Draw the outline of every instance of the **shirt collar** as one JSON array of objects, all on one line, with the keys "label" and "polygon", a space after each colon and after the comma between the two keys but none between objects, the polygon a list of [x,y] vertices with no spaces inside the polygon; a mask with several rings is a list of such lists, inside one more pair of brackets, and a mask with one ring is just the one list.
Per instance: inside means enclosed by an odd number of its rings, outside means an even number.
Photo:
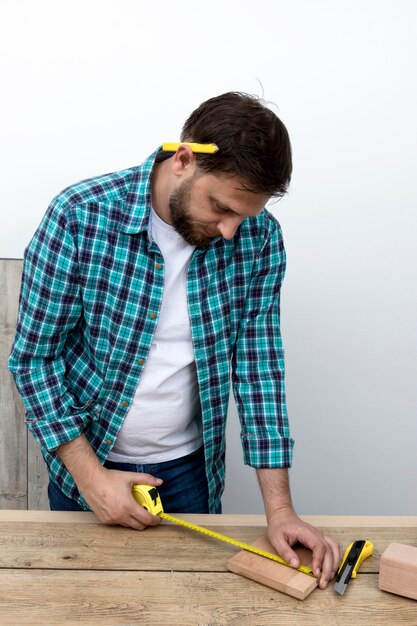
[{"label": "shirt collar", "polygon": [[145,230],[149,230],[149,225],[151,206],[151,195],[152,187],[151,182],[153,169],[156,157],[162,146],[159,146],[142,164],[133,170],[133,176],[130,188],[124,202],[124,209],[119,228],[120,231],[127,234],[136,234]]}]

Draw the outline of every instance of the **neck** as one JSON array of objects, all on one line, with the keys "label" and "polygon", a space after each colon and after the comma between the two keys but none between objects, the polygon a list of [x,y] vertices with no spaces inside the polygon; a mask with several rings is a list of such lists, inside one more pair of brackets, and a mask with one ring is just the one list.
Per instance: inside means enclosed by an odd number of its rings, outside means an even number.
[{"label": "neck", "polygon": [[166,223],[171,224],[171,219],[169,207],[168,168],[169,170],[169,159],[168,159],[160,163],[155,164],[152,175],[152,206],[157,215]]}]

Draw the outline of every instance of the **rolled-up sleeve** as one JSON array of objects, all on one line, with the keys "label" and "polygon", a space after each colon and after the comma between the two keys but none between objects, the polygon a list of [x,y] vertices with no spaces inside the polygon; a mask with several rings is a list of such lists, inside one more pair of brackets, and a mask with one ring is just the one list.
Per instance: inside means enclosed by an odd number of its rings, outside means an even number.
[{"label": "rolled-up sleeve", "polygon": [[82,313],[82,304],[77,267],[77,250],[67,222],[65,211],[57,198],[50,205],[39,227],[25,251],[16,334],[9,359],[9,367],[26,409],[26,425],[43,448],[52,451],[64,442],[74,439],[83,432],[89,416],[83,407],[75,407],[73,398],[65,385],[65,365],[62,354],[67,335],[77,324]]},{"label": "rolled-up sleeve", "polygon": [[232,356],[232,385],[241,424],[241,439],[245,463],[256,468],[291,467],[294,441],[290,436],[286,405],[284,352],[280,330],[280,291],[286,268],[286,257],[281,231],[277,223],[276,227],[265,241],[255,261],[245,306]]}]

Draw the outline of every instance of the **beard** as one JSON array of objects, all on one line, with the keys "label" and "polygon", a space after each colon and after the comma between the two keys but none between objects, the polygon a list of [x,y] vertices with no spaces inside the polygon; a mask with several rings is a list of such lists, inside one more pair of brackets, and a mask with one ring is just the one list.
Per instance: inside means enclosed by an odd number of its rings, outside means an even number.
[{"label": "beard", "polygon": [[193,177],[183,182],[169,197],[169,206],[172,225],[188,244],[197,247],[207,247],[214,237],[198,231],[190,216],[188,208],[191,193],[195,180],[195,175]]}]

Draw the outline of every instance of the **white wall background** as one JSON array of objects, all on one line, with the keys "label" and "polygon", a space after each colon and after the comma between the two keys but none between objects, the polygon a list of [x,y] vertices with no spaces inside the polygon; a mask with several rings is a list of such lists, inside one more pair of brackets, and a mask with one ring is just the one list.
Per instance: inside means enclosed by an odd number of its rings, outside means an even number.
[{"label": "white wall background", "polygon": [[[291,476],[293,499],[300,514],[417,514],[417,423],[416,242],[417,211],[416,160],[417,130],[416,117],[417,3],[413,0],[260,0],[151,2],[95,0],[2,0],[0,7],[0,257],[20,258],[53,195],[80,179],[138,164],[163,140],[177,140],[183,121],[204,99],[235,89],[261,95],[278,105],[277,111],[289,129],[294,151],[294,174],[290,194],[272,209],[284,229],[289,267],[282,295],[282,329],[286,351],[288,408],[296,447]],[[263,512],[253,469],[243,466],[236,410],[231,403],[228,442],[228,474],[224,512]]]}]

